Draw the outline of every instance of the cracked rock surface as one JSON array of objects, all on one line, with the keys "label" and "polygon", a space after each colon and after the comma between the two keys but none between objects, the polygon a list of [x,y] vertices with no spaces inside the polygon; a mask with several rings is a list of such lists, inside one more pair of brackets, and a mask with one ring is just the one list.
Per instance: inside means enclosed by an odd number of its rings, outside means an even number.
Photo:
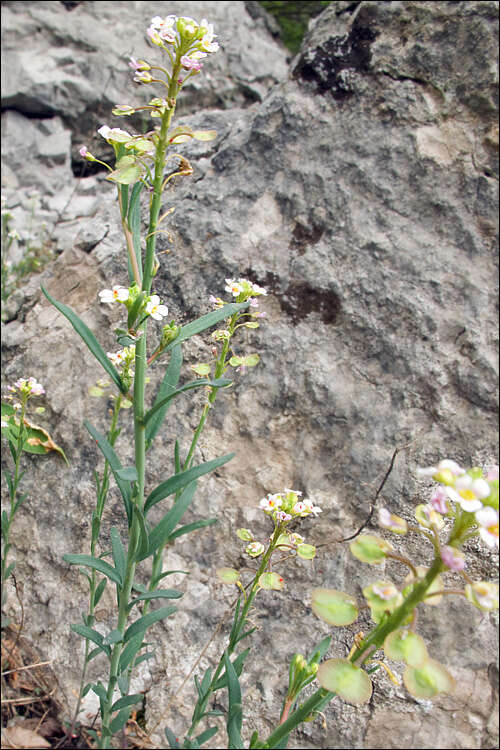
[{"label": "cracked rock surface", "polygon": [[[81,643],[68,629],[85,607],[84,579],[62,562],[62,554],[88,552],[97,452],[83,425],[84,418],[105,431],[108,403],[91,398],[89,390],[100,376],[85,345],[39,291],[40,281],[54,297],[74,308],[110,352],[120,315],[97,303],[97,291],[126,280],[115,190],[102,173],[88,174],[76,155],[83,141],[101,158],[107,153],[94,128],[112,121],[110,106],[147,96],[127,75],[126,56],[147,57],[143,31],[152,15],[174,13],[213,20],[225,50],[208,61],[179,114],[179,121],[218,131],[217,140],[178,146],[194,166],[194,177],[178,182],[164,194],[164,209],[176,207],[158,241],[160,264],[154,289],[169,304],[170,316],[182,324],[210,310],[208,295],[222,295],[226,277],[246,276],[269,290],[260,307],[268,313],[259,330],[246,332],[236,353],[260,351],[262,361],[219,397],[196,456],[201,462],[235,450],[235,459],[201,482],[187,522],[216,516],[220,523],[178,542],[166,553],[165,568],[190,571],[190,576],[173,575],[168,584],[186,591],[176,615],[155,628],[156,658],[141,665],[134,690],[146,691],[146,721],[160,747],[165,724],[181,734],[190,716],[191,685],[176,693],[233,596],[214,582],[215,567],[247,565],[234,531],[245,526],[264,540],[270,530],[256,507],[263,494],[294,486],[324,509],[318,521],[304,521],[302,533],[321,548],[313,565],[303,560],[282,571],[287,583],[285,592],[267,592],[257,600],[254,654],[244,686],[248,739],[254,728],[264,737],[274,724],[286,686],[289,661],[294,652],[308,653],[330,630],[311,613],[308,594],[313,587],[341,588],[356,596],[385,571],[357,563],[336,539],[351,535],[363,522],[396,448],[402,448],[378,503],[411,521],[414,505],[428,498],[430,485],[415,479],[415,469],[446,457],[468,466],[497,464],[498,333],[496,281],[498,244],[497,2],[333,2],[311,25],[300,51],[290,63],[262,19],[247,14],[243,3],[203,2],[141,3],[116,1],[95,3],[3,3],[4,53],[12,62],[3,82],[2,190],[22,239],[14,251],[18,258],[43,225],[54,257],[41,273],[28,279],[7,301],[2,329],[3,383],[33,374],[47,389],[43,423],[69,456],[69,469],[55,457],[31,460],[23,485],[29,497],[15,521],[13,553],[28,610],[24,630],[54,662],[62,697],[71,707],[78,680]],[[359,709],[334,700],[325,711],[326,723],[306,723],[291,742],[294,748],[492,748],[498,746],[496,620],[452,596],[438,606],[424,608],[417,623],[433,657],[448,665],[460,688],[432,704],[415,700],[378,671],[371,703]],[[204,397],[178,399],[153,453],[147,481],[150,489],[171,474],[175,437],[185,452]],[[494,580],[497,556],[473,541],[468,550],[470,577]],[[368,618],[335,632],[330,656],[344,656],[356,632],[370,628]],[[190,380],[189,365],[210,357],[209,336],[192,339],[186,349],[183,379]],[[422,565],[429,561],[429,549],[412,537],[390,540]],[[102,531],[123,527],[123,511],[113,488]],[[113,628],[111,591],[103,596],[98,628]],[[132,452],[125,436],[132,417],[128,411],[117,448],[125,466]],[[204,670],[219,653],[220,642],[211,646],[199,665]],[[399,583],[406,574],[391,562],[384,573]],[[161,367],[151,369],[152,390],[163,373]],[[16,614],[16,596],[8,590],[8,608]],[[101,677],[96,660],[90,677]]]}]

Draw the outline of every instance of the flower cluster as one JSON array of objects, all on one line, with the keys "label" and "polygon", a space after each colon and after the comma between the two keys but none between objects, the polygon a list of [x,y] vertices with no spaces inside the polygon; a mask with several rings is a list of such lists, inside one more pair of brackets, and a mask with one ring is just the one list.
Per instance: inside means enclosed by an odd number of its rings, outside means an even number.
[{"label": "flower cluster", "polygon": [[216,37],[213,26],[204,19],[199,23],[190,17],[178,17],[174,15],[170,15],[164,18],[155,15],[146,33],[152,43],[168,51],[172,48],[180,60],[180,64],[186,70],[197,72],[202,68],[201,60],[220,49],[218,43],[214,41]]},{"label": "flower cluster", "polygon": [[249,300],[251,305],[257,306],[257,301],[253,299],[255,296],[267,295],[267,290],[264,288],[244,278],[235,279],[227,278],[226,281],[225,291],[229,292],[234,297],[236,302],[243,302]]},{"label": "flower cluster", "polygon": [[475,524],[480,538],[491,548],[499,548],[499,516],[498,467],[495,467],[485,475],[481,469],[477,468],[466,470],[453,460],[443,460],[436,465],[417,470],[420,476],[430,476],[441,485],[434,492],[428,505],[418,505],[416,512],[417,519],[420,524],[429,528],[433,526],[439,530],[444,526],[443,516],[456,517],[460,512],[463,517],[462,524],[466,530]]},{"label": "flower cluster", "polygon": [[[131,288],[126,288],[120,285],[116,285],[111,288],[100,291],[98,295],[102,303],[114,304],[115,302],[124,303],[129,310],[135,303],[140,292],[135,285]],[[142,306],[137,312],[136,317],[142,312],[145,316],[150,316],[155,320],[160,321],[168,315],[168,307],[162,303],[158,295],[154,294],[146,297],[143,301]]]},{"label": "flower cluster", "polygon": [[273,518],[276,524],[281,523],[287,523],[293,519],[299,517],[316,516],[323,511],[309,499],[300,500],[302,492],[289,489],[284,489],[283,493],[269,494],[259,502],[259,506],[265,513]]},{"label": "flower cluster", "polygon": [[19,395],[32,396],[37,396],[45,394],[44,387],[33,377],[26,378],[21,378],[16,381],[13,386],[8,386],[8,390]]},{"label": "flower cluster", "polygon": [[131,377],[133,377],[133,370],[130,369],[135,357],[135,345],[131,345],[114,353],[110,352],[107,352],[107,356],[115,367],[123,368],[123,372],[125,372]]}]

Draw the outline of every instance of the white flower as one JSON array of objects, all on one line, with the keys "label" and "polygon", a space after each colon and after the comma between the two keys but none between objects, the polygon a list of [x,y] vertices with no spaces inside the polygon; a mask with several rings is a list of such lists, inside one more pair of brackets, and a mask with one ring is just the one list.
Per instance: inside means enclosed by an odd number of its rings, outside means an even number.
[{"label": "white flower", "polygon": [[304,502],[309,512],[316,517],[316,516],[323,511],[320,507],[314,505],[312,500],[307,498]]},{"label": "white flower", "polygon": [[469,474],[465,474],[457,478],[454,487],[447,487],[446,492],[449,498],[460,505],[465,512],[474,512],[479,510],[483,505],[481,500],[489,496],[491,492],[491,488],[486,480],[480,478],[474,479]]},{"label": "white flower", "polygon": [[119,128],[110,128],[106,125],[102,125],[97,131],[106,141],[111,142],[125,142],[131,140],[132,136],[128,132],[123,130]]},{"label": "white flower", "polygon": [[452,460],[444,459],[437,464],[437,466],[433,466],[422,468],[417,468],[417,474],[421,476],[430,476],[437,480],[446,484],[452,484],[455,477],[465,474],[465,470]]},{"label": "white flower", "polygon": [[109,358],[113,365],[118,366],[122,364],[124,360],[124,352],[125,351],[121,350],[115,353],[107,352],[107,357]]},{"label": "white flower", "polygon": [[111,304],[115,302],[124,302],[128,299],[129,295],[129,290],[124,287],[116,285],[110,290],[106,289],[99,292],[100,302]]},{"label": "white flower", "polygon": [[499,512],[490,506],[486,506],[478,510],[475,515],[479,527],[479,533],[482,540],[491,548],[498,548],[499,544]]},{"label": "white flower", "polygon": [[282,505],[282,499],[280,494],[268,494],[265,498],[261,499],[259,503],[259,507],[266,512],[271,512],[275,510]]},{"label": "white flower", "polygon": [[150,315],[154,319],[160,321],[168,314],[168,307],[162,304],[160,299],[158,295],[152,295],[149,299],[146,305],[146,313]]},{"label": "white flower", "polygon": [[225,279],[226,283],[225,290],[230,293],[235,297],[239,295],[243,290],[243,289],[240,283],[233,279]]}]

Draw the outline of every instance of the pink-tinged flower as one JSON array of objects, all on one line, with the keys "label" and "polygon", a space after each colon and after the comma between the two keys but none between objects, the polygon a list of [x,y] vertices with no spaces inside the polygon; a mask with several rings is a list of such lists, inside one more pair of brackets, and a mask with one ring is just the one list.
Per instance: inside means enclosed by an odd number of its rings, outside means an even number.
[{"label": "pink-tinged flower", "polygon": [[88,151],[86,147],[87,146],[82,146],[79,151],[79,153],[84,159],[87,155]]},{"label": "pink-tinged flower", "polygon": [[499,479],[499,466],[492,466],[488,471],[486,477],[486,479],[490,481],[497,480]]},{"label": "pink-tinged flower", "polygon": [[438,487],[433,494],[430,500],[430,504],[435,511],[445,516],[449,511],[449,507],[446,490],[442,487]]},{"label": "pink-tinged flower", "polygon": [[281,495],[277,494],[268,494],[265,498],[261,499],[259,503],[259,507],[265,512],[269,513],[274,511],[282,505],[282,500]]},{"label": "pink-tinged flower", "polygon": [[284,511],[278,510],[280,511],[276,511],[275,515],[275,519],[280,522],[287,522],[291,520],[293,516],[289,514]]},{"label": "pink-tinged flower", "polygon": [[184,55],[180,61],[183,68],[187,70],[191,70],[200,71],[204,65],[198,60],[194,59],[188,55]]},{"label": "pink-tinged flower", "polygon": [[440,531],[444,526],[444,521],[441,514],[435,511],[430,504],[418,504],[415,510],[415,516],[419,524],[425,528],[435,528]]},{"label": "pink-tinged flower", "polygon": [[293,507],[293,513],[296,515],[300,515],[305,516],[309,515],[310,511],[308,507],[303,501],[298,501]]},{"label": "pink-tinged flower", "polygon": [[465,555],[457,549],[453,547],[449,546],[444,546],[441,550],[441,558],[444,564],[451,570],[456,571],[460,571],[464,569],[465,565]]},{"label": "pink-tinged flower", "polygon": [[116,285],[110,290],[106,289],[99,292],[100,302],[111,304],[115,302],[124,302],[128,299],[129,295],[129,290],[124,287]]},{"label": "pink-tinged flower", "polygon": [[499,514],[497,510],[489,506],[485,506],[476,512],[475,516],[479,527],[479,533],[482,540],[491,548],[499,548]]},{"label": "pink-tinged flower", "polygon": [[469,512],[476,512],[484,505],[481,501],[491,494],[491,489],[487,481],[481,478],[474,479],[468,474],[464,474],[456,479],[454,487],[446,486],[446,493],[451,500],[459,504],[464,511]]},{"label": "pink-tinged flower", "polygon": [[407,522],[398,516],[391,514],[389,510],[385,508],[379,508],[379,525],[383,528],[399,534],[406,534],[407,530]]},{"label": "pink-tinged flower", "polygon": [[28,379],[28,384],[27,384],[32,395],[42,395],[46,393],[42,385],[36,381],[36,379],[30,376]]},{"label": "pink-tinged flower", "polygon": [[[25,394],[37,396],[45,394],[45,391],[42,385],[33,377],[21,378],[16,381],[13,386],[8,386],[8,390],[12,392],[19,391]],[[12,407],[17,408],[21,408],[21,403],[17,406],[15,402]]]},{"label": "pink-tinged flower", "polygon": [[168,307],[162,304],[158,295],[152,295],[146,304],[146,313],[150,315],[154,319],[160,321],[168,314]]},{"label": "pink-tinged flower", "polygon": [[417,474],[421,476],[429,476],[442,483],[447,485],[454,484],[455,478],[465,473],[464,469],[458,465],[455,461],[444,459],[437,464],[437,466],[433,466],[417,469]]},{"label": "pink-tinged flower", "polygon": [[137,61],[136,61],[134,57],[130,57],[128,65],[134,70],[140,70],[141,66],[139,62]]}]

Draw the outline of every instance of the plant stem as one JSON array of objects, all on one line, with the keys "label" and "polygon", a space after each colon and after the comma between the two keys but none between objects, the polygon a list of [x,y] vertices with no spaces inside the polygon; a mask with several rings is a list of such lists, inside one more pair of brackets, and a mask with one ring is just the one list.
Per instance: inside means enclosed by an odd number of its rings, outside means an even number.
[{"label": "plant stem", "polygon": [[[97,523],[92,525],[91,554],[95,558],[97,542],[99,538],[100,526],[109,486],[110,467],[108,461],[105,461],[104,469],[99,492],[96,509],[96,515]],[[90,650],[90,641],[86,638],[85,645],[84,660],[81,677],[77,703],[68,735],[70,738],[73,734],[83,697],[82,694],[84,688],[88,665],[88,658]],[[117,434],[117,426],[119,413],[121,409],[123,398],[121,394],[116,398],[110,428],[108,434],[108,440],[113,447]],[[96,571],[92,568],[91,575],[89,597],[89,606],[88,623],[90,627],[93,623],[94,619],[96,586]]]}]

